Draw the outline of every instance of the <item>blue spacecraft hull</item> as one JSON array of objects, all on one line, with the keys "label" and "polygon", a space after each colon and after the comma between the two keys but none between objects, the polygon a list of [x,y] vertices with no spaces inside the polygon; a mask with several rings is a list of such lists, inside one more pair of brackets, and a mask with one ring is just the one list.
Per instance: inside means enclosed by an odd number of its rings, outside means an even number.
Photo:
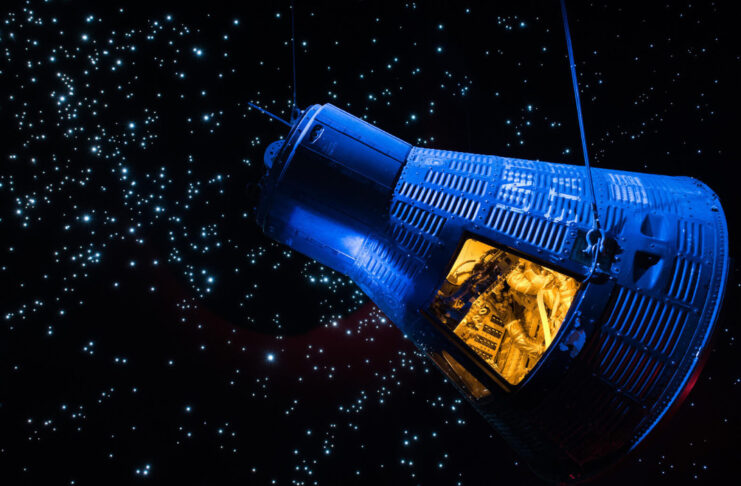
[{"label": "blue spacecraft hull", "polygon": [[[604,250],[595,263],[585,250],[593,223],[585,167],[415,147],[329,104],[310,107],[295,121],[286,139],[272,144],[264,156],[268,170],[263,180],[258,220],[266,235],[352,278],[377,306],[443,370],[475,407],[541,477],[560,482],[582,480],[604,469],[639,444],[676,402],[695,370],[718,318],[729,265],[727,223],[720,203],[713,191],[696,179],[592,168],[596,200],[604,237]],[[448,327],[434,308],[450,282],[454,262],[469,240],[520,262],[520,272],[533,267],[573,283],[573,300],[525,375],[513,381]],[[541,291],[532,315],[556,313],[557,303],[544,304]]]}]

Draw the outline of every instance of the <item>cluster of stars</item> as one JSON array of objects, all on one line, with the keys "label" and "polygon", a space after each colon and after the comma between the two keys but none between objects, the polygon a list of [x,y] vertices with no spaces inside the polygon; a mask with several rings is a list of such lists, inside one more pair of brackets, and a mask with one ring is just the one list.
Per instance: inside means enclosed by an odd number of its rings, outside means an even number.
[{"label": "cluster of stars", "polygon": [[[286,135],[285,127],[247,107],[249,100],[287,119],[292,109],[289,3],[248,5],[242,12],[206,4],[171,12],[157,5],[135,7],[98,4],[83,10],[54,2],[28,0],[0,9],[0,118],[4,126],[0,186],[0,370],[8,393],[0,397],[1,463],[9,465],[7,484],[48,483],[82,484],[125,473],[137,481],[218,483],[223,478],[263,484],[315,485],[330,482],[416,484],[478,484],[495,469],[507,483],[534,481],[480,417],[349,279],[266,238],[256,224],[251,190],[262,174],[262,154],[267,144]],[[449,5],[442,9],[405,1],[385,11],[361,1],[338,11],[297,3],[298,106],[330,102],[416,145],[572,163],[581,162],[560,21],[554,7],[497,6],[495,15],[483,5]],[[703,71],[718,50],[717,33],[681,41],[658,27],[636,35],[640,53],[627,53],[623,28],[606,31],[599,47],[577,39],[580,79],[594,164],[652,170],[641,152],[649,141],[663,147],[652,153],[678,170],[719,157],[721,149],[692,134],[717,123],[724,73]],[[673,456],[637,456],[631,464],[655,480],[704,479],[715,471],[704,434],[689,445],[698,458],[685,464]],[[622,15],[622,7],[590,6],[591,15]],[[734,351],[735,330],[726,328],[720,350]],[[574,36],[591,35],[585,21],[576,14]],[[620,87],[614,64],[630,71],[630,81]],[[725,428],[735,420],[724,412],[713,420]],[[688,128],[679,135],[667,128],[675,119]],[[667,6],[659,18],[680,18],[675,8]],[[735,375],[730,383],[738,397],[741,381]],[[693,23],[683,35],[702,30]]]}]

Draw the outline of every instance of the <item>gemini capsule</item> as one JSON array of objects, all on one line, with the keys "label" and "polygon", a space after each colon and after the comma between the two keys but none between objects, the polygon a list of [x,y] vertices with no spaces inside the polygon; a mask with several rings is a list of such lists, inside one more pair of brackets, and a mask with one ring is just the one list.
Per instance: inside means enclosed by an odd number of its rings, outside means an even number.
[{"label": "gemini capsule", "polygon": [[331,105],[312,105],[296,118],[286,139],[272,143],[265,152],[266,173],[261,183],[258,222],[268,236],[352,278],[377,305],[444,373],[541,478],[559,482],[583,480],[615,462],[642,441],[688,388],[718,317],[729,265],[727,224],[717,195],[696,179],[592,168],[596,203],[602,223],[599,253],[593,253],[593,224],[585,167],[415,147]]}]

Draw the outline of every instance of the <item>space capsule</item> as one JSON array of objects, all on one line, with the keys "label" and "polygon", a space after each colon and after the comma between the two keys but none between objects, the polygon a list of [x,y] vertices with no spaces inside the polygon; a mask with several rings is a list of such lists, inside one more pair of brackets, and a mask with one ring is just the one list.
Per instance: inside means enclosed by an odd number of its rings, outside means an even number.
[{"label": "space capsule", "polygon": [[729,268],[727,222],[718,198],[708,187],[696,179],[592,168],[595,201],[602,226],[599,252],[593,253],[593,222],[585,167],[415,147],[330,104],[310,106],[293,121],[287,137],[268,146],[264,158],[266,169],[257,210],[258,222],[268,236],[350,277],[408,338],[430,358],[540,477],[557,482],[579,481],[600,472],[637,446],[668,412],[691,381],[718,317]]}]

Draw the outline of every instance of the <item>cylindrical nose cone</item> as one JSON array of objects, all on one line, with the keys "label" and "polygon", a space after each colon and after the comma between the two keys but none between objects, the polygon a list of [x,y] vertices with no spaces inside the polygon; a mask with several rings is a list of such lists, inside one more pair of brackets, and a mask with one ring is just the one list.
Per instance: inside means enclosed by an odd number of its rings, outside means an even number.
[{"label": "cylindrical nose cone", "polygon": [[285,143],[269,146],[265,155],[268,172],[263,181],[263,196],[258,212],[258,220],[267,234],[284,243],[302,240],[301,251],[327,265],[345,273],[352,264],[364,235],[382,230],[395,183],[411,146],[387,133],[331,105],[313,105],[294,124]]}]

